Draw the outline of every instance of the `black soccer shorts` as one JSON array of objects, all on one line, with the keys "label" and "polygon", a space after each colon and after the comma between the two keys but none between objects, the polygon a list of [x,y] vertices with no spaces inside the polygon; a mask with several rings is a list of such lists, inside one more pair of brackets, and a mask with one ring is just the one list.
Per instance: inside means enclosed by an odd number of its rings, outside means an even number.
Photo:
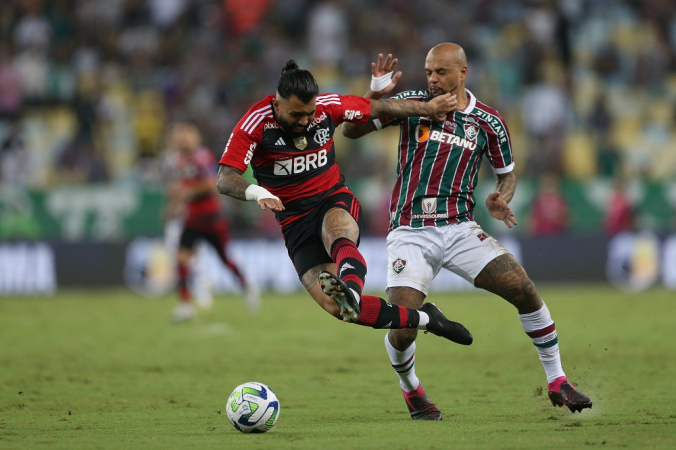
[{"label": "black soccer shorts", "polygon": [[282,227],[282,231],[289,256],[292,261],[300,279],[310,269],[320,264],[324,264],[334,262],[325,249],[321,237],[322,222],[325,215],[330,209],[336,207],[346,210],[355,220],[361,231],[362,225],[362,215],[360,203],[351,191],[334,194],[326,198],[314,209],[301,218],[289,224]]}]

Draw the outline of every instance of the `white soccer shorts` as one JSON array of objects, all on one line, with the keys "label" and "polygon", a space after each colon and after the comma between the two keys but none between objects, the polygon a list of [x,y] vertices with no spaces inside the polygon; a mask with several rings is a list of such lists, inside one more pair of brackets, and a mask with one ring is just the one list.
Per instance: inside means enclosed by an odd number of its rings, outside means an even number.
[{"label": "white soccer shorts", "polygon": [[388,257],[388,287],[406,286],[420,291],[427,295],[431,283],[442,267],[460,276],[473,284],[475,279],[487,264],[500,255],[509,253],[496,239],[484,232],[475,221],[445,225],[440,227],[431,227],[414,228],[406,226],[399,227],[390,232],[387,237]]}]

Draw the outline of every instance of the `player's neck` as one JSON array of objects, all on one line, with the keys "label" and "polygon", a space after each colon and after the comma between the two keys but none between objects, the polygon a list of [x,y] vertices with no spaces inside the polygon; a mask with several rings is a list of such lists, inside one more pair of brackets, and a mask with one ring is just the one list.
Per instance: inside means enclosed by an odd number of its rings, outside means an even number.
[{"label": "player's neck", "polygon": [[467,108],[467,107],[469,103],[469,98],[465,90],[464,86],[462,86],[458,89],[457,96],[457,105],[456,110],[458,111],[462,111]]}]

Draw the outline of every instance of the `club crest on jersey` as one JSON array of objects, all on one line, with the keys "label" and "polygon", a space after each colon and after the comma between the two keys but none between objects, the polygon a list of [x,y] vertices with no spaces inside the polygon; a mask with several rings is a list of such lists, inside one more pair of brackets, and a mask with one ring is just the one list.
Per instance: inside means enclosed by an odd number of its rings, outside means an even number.
[{"label": "club crest on jersey", "polygon": [[437,206],[437,198],[423,198],[421,203],[422,207],[423,213],[427,214],[431,214],[436,212]]},{"label": "club crest on jersey", "polygon": [[415,132],[417,142],[424,142],[430,139],[430,128],[424,125],[418,125],[416,128],[416,134]]},{"label": "club crest on jersey", "polygon": [[392,267],[393,271],[397,274],[399,274],[405,269],[407,262],[407,261],[400,258],[398,258],[392,263]]},{"label": "club crest on jersey", "polygon": [[475,140],[479,133],[479,126],[475,123],[467,123],[465,124],[464,125],[464,130],[465,136],[467,140]]},{"label": "club crest on jersey", "polygon": [[330,140],[330,136],[329,129],[327,128],[318,128],[315,133],[313,138],[316,143],[320,145],[320,146],[325,144]]},{"label": "club crest on jersey", "polygon": [[294,146],[299,150],[304,150],[307,146],[307,140],[305,136],[299,136],[301,137],[294,138]]}]

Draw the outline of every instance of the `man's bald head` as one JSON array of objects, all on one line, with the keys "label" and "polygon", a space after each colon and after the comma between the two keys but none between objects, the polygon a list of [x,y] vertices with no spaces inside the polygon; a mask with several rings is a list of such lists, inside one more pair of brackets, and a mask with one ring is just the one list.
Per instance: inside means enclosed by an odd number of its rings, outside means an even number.
[{"label": "man's bald head", "polygon": [[427,55],[425,62],[425,70],[427,74],[428,86],[433,97],[447,93],[455,94],[459,96],[459,100],[464,99],[464,84],[467,74],[467,61],[465,53],[462,47],[454,43],[441,43],[432,48]]},{"label": "man's bald head", "polygon": [[429,52],[427,56],[428,60],[431,57],[437,59],[446,60],[460,68],[467,66],[467,61],[465,51],[460,45],[453,43],[442,43],[433,47]]}]

